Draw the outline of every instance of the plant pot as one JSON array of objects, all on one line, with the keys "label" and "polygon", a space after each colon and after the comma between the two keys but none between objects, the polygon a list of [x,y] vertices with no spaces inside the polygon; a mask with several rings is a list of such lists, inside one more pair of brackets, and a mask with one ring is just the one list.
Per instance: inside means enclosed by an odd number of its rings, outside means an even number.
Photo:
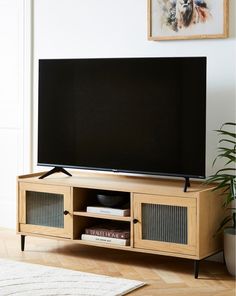
[{"label": "plant pot", "polygon": [[231,275],[236,276],[236,234],[236,229],[231,227],[224,229],[224,253],[226,265],[228,271]]}]

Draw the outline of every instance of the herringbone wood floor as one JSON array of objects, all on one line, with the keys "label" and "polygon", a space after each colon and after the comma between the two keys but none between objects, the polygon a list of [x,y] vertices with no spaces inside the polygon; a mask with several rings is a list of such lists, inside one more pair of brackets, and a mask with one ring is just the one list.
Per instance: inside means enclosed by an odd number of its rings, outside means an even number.
[{"label": "herringbone wood floor", "polygon": [[0,228],[0,258],[7,258],[13,260],[65,268],[82,271],[106,275],[144,281],[147,285],[129,294],[136,296],[160,296],[164,295],[179,296],[189,295],[192,296],[231,296],[235,295],[235,281],[233,277],[229,276],[224,265],[220,263],[208,261],[204,261],[200,263],[200,274],[197,280],[193,278],[193,262],[189,260],[160,256],[138,253],[129,252],[79,245],[74,243],[31,237],[26,237],[26,247],[24,252],[20,252],[20,236],[16,235],[14,231]]}]

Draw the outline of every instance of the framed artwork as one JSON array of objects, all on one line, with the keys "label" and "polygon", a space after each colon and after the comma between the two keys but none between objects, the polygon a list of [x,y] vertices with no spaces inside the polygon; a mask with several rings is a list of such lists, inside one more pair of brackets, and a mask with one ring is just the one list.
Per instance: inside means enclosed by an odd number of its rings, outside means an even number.
[{"label": "framed artwork", "polygon": [[228,20],[228,12],[229,0],[148,0],[148,40],[167,40],[190,39],[217,38],[227,38],[229,29]]}]

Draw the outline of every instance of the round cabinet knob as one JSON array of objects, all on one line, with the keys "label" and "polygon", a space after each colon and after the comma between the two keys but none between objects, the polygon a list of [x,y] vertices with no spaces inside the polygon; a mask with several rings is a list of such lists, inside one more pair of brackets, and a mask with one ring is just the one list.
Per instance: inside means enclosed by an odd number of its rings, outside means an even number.
[{"label": "round cabinet knob", "polygon": [[133,223],[135,224],[139,222],[137,219],[133,219]]},{"label": "round cabinet knob", "polygon": [[65,215],[68,215],[69,213],[70,212],[66,210],[62,213]]}]

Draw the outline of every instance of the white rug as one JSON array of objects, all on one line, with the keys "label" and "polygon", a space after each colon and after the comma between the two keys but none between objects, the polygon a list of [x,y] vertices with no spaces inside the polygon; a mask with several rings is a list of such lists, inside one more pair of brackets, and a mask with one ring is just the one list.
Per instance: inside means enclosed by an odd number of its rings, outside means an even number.
[{"label": "white rug", "polygon": [[0,295],[25,296],[52,295],[56,296],[60,295],[103,296],[114,296],[123,295],[135,289],[144,285],[144,283],[139,281],[111,277],[58,268],[26,263],[19,262],[2,259],[0,259]]}]

